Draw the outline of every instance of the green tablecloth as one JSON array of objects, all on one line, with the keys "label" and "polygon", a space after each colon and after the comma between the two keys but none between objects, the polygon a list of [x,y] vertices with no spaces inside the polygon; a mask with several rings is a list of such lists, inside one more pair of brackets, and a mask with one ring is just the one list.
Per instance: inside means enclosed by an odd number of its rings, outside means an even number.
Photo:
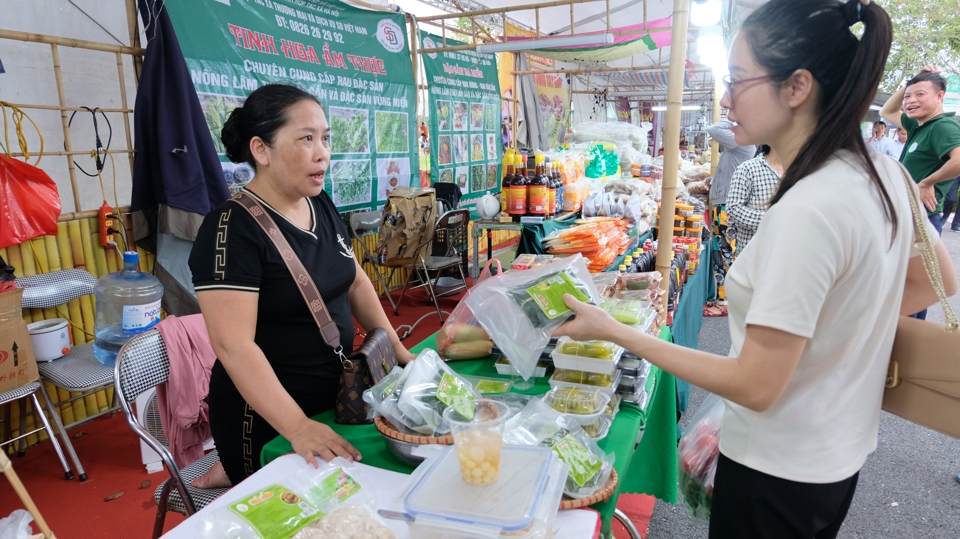
[{"label": "green tablecloth", "polygon": [[[697,349],[703,318],[703,308],[709,296],[712,281],[711,248],[705,247],[701,252],[700,263],[695,274],[689,278],[682,290],[680,300],[674,315],[672,328],[673,340],[676,344],[693,349]],[[690,384],[677,378],[676,382],[677,392],[677,407],[681,413],[685,411],[688,399]]]},{"label": "green tablecloth", "polygon": [[[619,493],[643,493],[650,494],[670,503],[677,502],[677,450],[675,430],[676,417],[674,377],[652,366],[647,388],[654,391],[645,411],[632,404],[622,404],[607,437],[598,443],[604,451],[616,454],[614,467],[620,479],[618,491],[609,501],[592,506],[601,514],[604,535],[609,534],[611,520]],[[362,462],[368,465],[404,473],[411,473],[413,468],[402,463],[390,454],[380,434],[373,425],[348,426],[336,424],[331,411],[312,417],[317,421],[325,423],[356,447],[362,454]],[[458,374],[498,378],[492,359],[455,362],[449,364]],[[261,466],[293,450],[290,443],[282,437],[277,437],[264,446],[261,455]],[[550,389],[546,378],[537,378],[533,388],[519,393],[542,394]],[[410,350],[415,353],[425,348],[435,348],[435,338],[431,336]],[[663,328],[661,335],[664,340],[671,340],[670,328]],[[634,450],[635,441],[641,429],[646,429],[638,447]]]}]

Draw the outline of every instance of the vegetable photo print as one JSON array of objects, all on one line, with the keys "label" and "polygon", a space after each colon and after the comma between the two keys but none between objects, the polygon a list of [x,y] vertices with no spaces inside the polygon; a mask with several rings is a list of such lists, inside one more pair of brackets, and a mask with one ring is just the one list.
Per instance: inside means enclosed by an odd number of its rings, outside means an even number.
[{"label": "vegetable photo print", "polygon": [[369,160],[331,160],[331,176],[334,205],[343,206],[362,203],[369,203],[372,198],[372,187],[371,164]]},{"label": "vegetable photo print", "polygon": [[405,153],[409,151],[408,121],[408,117],[407,113],[377,111],[375,114],[375,128],[377,147],[377,153]]},{"label": "vegetable photo print", "polygon": [[370,146],[368,110],[337,107],[330,107],[331,147],[331,153],[370,153]]}]

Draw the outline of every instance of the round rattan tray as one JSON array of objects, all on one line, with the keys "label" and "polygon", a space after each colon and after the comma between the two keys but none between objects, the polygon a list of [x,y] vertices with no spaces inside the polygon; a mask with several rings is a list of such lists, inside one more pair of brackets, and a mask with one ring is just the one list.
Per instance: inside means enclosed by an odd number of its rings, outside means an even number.
[{"label": "round rattan tray", "polygon": [[424,445],[424,444],[453,445],[453,438],[451,434],[437,437],[418,435],[411,435],[400,432],[387,420],[380,416],[374,418],[374,424],[377,430],[386,437],[413,444]]},{"label": "round rattan tray", "polygon": [[590,496],[579,499],[572,499],[565,496],[561,501],[559,509],[575,509],[587,507],[594,504],[608,500],[616,490],[618,483],[618,476],[615,470],[611,470],[611,474],[605,486]]}]

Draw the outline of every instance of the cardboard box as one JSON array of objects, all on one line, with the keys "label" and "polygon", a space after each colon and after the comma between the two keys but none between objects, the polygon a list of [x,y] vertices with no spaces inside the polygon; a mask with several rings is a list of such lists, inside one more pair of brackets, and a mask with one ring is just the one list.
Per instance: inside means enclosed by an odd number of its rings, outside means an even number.
[{"label": "cardboard box", "polygon": [[0,393],[11,391],[31,382],[39,380],[39,375],[32,345],[26,323],[23,319],[21,305],[23,288],[0,293]]}]

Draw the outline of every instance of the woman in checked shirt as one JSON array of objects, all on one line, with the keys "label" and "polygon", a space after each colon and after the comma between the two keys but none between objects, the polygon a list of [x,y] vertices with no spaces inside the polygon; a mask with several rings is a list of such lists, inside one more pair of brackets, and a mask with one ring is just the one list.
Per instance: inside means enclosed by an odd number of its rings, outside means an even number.
[{"label": "woman in checked shirt", "polygon": [[732,177],[727,199],[727,214],[736,232],[736,255],[741,254],[756,232],[773,196],[776,192],[784,171],[780,160],[768,145],[760,145],[757,156],[738,166]]}]

